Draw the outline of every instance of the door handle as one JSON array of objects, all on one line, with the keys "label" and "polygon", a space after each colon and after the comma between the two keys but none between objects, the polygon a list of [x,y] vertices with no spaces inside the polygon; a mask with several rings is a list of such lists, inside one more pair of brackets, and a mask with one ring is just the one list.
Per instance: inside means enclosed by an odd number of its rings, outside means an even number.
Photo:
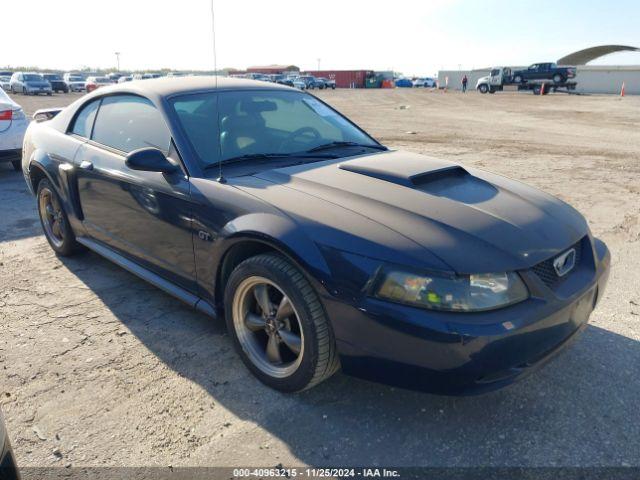
[{"label": "door handle", "polygon": [[80,163],[79,168],[83,169],[84,170],[93,170],[93,163],[85,160]]}]

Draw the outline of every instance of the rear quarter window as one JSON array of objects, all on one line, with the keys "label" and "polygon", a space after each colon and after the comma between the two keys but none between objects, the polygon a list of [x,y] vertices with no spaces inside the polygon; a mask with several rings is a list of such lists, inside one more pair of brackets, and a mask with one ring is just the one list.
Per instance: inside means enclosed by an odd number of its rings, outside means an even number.
[{"label": "rear quarter window", "polygon": [[100,98],[91,102],[81,108],[74,121],[70,132],[85,138],[90,138],[93,125],[96,114],[100,102]]}]

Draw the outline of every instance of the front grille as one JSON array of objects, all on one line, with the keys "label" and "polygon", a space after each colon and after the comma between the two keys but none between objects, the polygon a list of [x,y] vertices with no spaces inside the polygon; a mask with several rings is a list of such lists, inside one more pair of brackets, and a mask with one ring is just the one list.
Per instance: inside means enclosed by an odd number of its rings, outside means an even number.
[{"label": "front grille", "polygon": [[[579,242],[555,256],[537,264],[531,268],[532,270],[548,287],[553,288],[562,280],[563,280],[572,274],[581,262],[582,254],[582,241]],[[557,256],[571,248],[574,248],[576,252],[575,263],[574,268],[563,277],[558,276],[553,265],[553,262]]]}]

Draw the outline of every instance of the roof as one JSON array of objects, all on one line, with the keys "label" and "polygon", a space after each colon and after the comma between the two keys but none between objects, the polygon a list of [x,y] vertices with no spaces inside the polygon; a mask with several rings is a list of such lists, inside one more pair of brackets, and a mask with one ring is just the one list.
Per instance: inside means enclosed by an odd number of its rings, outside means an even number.
[{"label": "roof", "polygon": [[617,45],[604,45],[600,46],[596,46],[581,50],[565,56],[555,62],[560,65],[584,65],[593,60],[612,53],[623,51],[640,51],[640,48],[631,46]]},{"label": "roof", "polygon": [[128,82],[113,85],[99,89],[100,94],[108,93],[123,92],[137,93],[143,95],[152,95],[160,97],[169,97],[177,94],[201,91],[221,90],[252,89],[281,89],[286,90],[291,88],[286,86],[267,82],[244,79],[225,77],[205,76],[191,76],[189,77],[165,77],[153,79],[135,80]]}]

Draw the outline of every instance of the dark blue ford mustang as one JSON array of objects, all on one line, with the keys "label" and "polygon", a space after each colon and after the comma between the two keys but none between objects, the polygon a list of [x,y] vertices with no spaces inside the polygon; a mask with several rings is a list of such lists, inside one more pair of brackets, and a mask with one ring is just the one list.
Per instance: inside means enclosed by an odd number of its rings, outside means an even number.
[{"label": "dark blue ford mustang", "polygon": [[446,393],[478,392],[507,384],[538,367],[573,339],[584,327],[606,284],[611,259],[605,244],[592,237],[584,218],[570,206],[536,189],[488,172],[416,154],[388,150],[339,113],[311,95],[282,86],[251,81],[194,77],[133,82],[100,89],[62,110],[40,111],[27,132],[23,154],[23,172],[36,198],[46,238],[59,255],[69,255],[86,246],[209,315],[224,314],[231,337],[245,364],[262,382],[283,391],[297,391],[318,384],[341,367],[346,373],[407,387]]}]

